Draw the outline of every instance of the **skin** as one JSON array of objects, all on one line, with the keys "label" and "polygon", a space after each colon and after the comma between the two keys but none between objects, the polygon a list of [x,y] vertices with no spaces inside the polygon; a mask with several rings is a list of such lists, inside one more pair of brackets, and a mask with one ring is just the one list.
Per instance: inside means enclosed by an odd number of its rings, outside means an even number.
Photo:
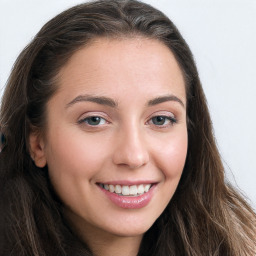
[{"label": "skin", "polygon": [[[186,159],[187,145],[186,103],[184,78],[180,69],[171,51],[163,44],[154,39],[139,38],[110,39],[100,38],[75,53],[58,74],[59,86],[57,93],[50,99],[47,105],[47,125],[45,135],[31,134],[30,138],[31,154],[37,166],[42,167],[48,165],[50,179],[57,193],[63,202],[65,214],[71,226],[90,247],[96,255],[136,255],[143,235],[148,230],[163,211],[171,199],[178,185]],[[157,184],[150,202],[144,207],[137,209],[125,209],[114,204],[102,191],[97,184],[123,180],[124,181],[135,182],[143,180],[151,181]],[[111,98],[118,106],[112,106],[86,100],[81,95]],[[99,124],[91,126],[88,122],[90,116],[101,117]],[[164,116],[164,122],[160,124],[153,122],[155,116]],[[155,98],[166,96],[161,102],[152,102]],[[172,123],[169,118],[177,120]]]}]

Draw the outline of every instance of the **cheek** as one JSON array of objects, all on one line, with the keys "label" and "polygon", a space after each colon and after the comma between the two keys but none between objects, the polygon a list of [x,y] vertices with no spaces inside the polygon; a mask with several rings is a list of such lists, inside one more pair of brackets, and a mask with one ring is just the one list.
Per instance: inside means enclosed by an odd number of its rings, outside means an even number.
[{"label": "cheek", "polygon": [[105,148],[102,144],[102,140],[98,140],[89,136],[85,137],[83,132],[75,131],[76,132],[66,129],[56,129],[58,133],[50,133],[47,140],[51,142],[46,147],[47,162],[50,179],[55,191],[59,196],[66,206],[71,208],[75,205],[81,205],[81,201],[89,200],[86,196],[92,193],[90,189],[94,179],[100,171],[107,158],[104,148]]},{"label": "cheek", "polygon": [[179,179],[182,173],[184,167],[187,154],[187,146],[188,142],[187,137],[187,132],[183,132],[181,136],[176,136],[166,139],[164,143],[162,143],[161,147],[158,147],[157,153],[158,159],[157,157],[158,164],[166,178],[167,179]]},{"label": "cheek", "polygon": [[52,176],[60,175],[65,176],[70,176],[70,178],[85,177],[90,179],[96,171],[100,169],[106,157],[105,155],[107,151],[103,149],[102,144],[102,140],[98,140],[94,137],[86,136],[85,138],[84,133],[77,132],[73,133],[58,129],[58,134],[50,134],[48,141],[51,141],[50,145],[47,145],[46,152],[49,171]]},{"label": "cheek", "polygon": [[161,143],[158,144],[158,147],[155,147],[156,151],[154,152],[155,158],[155,164],[161,172],[162,176],[162,181],[159,185],[159,189],[158,191],[160,200],[158,200],[158,204],[159,208],[163,211],[170,201],[174,194],[176,190],[180,180],[182,174],[186,159],[187,151],[187,132],[185,131],[181,133],[177,133],[166,136],[164,140],[161,140]]}]

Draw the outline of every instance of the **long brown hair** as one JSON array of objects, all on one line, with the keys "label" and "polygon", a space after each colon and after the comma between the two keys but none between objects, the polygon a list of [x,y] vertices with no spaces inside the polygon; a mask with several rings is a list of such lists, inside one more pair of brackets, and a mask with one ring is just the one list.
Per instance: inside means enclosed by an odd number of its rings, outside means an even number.
[{"label": "long brown hair", "polygon": [[100,0],[79,5],[61,13],[46,24],[19,56],[15,64],[5,90],[2,102],[0,117],[1,130],[5,135],[6,145],[0,155],[0,186],[2,210],[0,228],[5,230],[2,246],[1,255],[28,256],[65,255],[93,255],[89,248],[71,231],[63,217],[61,209],[62,204],[53,191],[48,176],[47,167],[41,169],[35,166],[29,154],[28,137],[32,129],[44,130],[46,119],[46,104],[58,88],[58,72],[76,50],[84,46],[97,37],[119,38],[140,36],[161,41],[172,51],[183,73],[186,83],[188,132],[189,142],[186,163],[179,185],[169,205],[144,236],[138,255],[170,256],[189,255],[187,256],[224,255],[240,256],[245,255],[256,255],[256,215],[246,202],[224,179],[224,170],[213,134],[211,121],[204,95],[193,58],[188,46],[173,23],[161,12],[146,4],[133,0]]}]

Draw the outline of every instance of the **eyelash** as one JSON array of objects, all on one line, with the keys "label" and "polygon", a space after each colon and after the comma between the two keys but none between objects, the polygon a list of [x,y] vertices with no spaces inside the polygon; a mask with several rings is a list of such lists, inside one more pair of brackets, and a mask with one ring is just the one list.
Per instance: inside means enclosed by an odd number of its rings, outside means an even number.
[{"label": "eyelash", "polygon": [[[171,116],[165,115],[157,115],[152,117],[151,117],[149,121],[147,122],[150,123],[151,123],[157,127],[161,129],[162,128],[166,128],[170,126],[173,126],[176,122],[177,124],[177,119]],[[155,124],[153,120],[157,118],[163,118],[164,120],[164,124],[162,125],[163,124],[158,125],[160,124]],[[168,121],[168,122],[166,125],[165,122]]]},{"label": "eyelash", "polygon": [[[165,115],[158,115],[151,117],[146,123],[146,124],[153,125],[160,129],[170,127],[168,126],[173,126],[176,122],[177,124],[177,119],[171,116]],[[89,116],[87,117],[82,119],[77,122],[80,124],[84,124],[90,127],[98,127],[106,124],[109,123],[106,119],[100,116]],[[164,120],[158,120],[159,122],[164,121],[164,123],[162,124],[156,124],[153,120],[158,118],[162,119]],[[97,123],[95,124],[91,124],[88,122],[93,121]],[[94,118],[96,120],[91,120]],[[96,122],[99,121],[99,123]],[[168,122],[167,124],[165,123]],[[105,123],[102,123],[103,122]]]},{"label": "eyelash", "polygon": [[92,118],[98,119],[96,118],[100,119],[100,122],[102,122],[103,119],[105,121],[104,125],[106,123],[108,123],[106,119],[102,117],[98,116],[89,116],[87,117],[82,119],[77,122],[80,124],[81,124],[85,123],[89,126],[91,127],[103,125],[103,124],[98,123],[100,124],[98,124],[92,125],[94,124],[89,124],[89,122],[87,121],[94,119]]}]

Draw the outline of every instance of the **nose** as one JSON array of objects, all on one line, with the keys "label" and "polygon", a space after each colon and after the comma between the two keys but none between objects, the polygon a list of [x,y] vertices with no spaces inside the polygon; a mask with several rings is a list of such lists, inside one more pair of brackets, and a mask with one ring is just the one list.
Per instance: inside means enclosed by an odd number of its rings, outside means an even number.
[{"label": "nose", "polygon": [[115,151],[113,156],[113,160],[114,164],[121,166],[125,166],[129,168],[130,169],[135,169],[143,166],[147,164],[149,160],[149,153],[141,130],[140,132],[139,129],[133,129],[135,128],[130,129],[126,128],[125,130],[121,131],[117,134]]}]

